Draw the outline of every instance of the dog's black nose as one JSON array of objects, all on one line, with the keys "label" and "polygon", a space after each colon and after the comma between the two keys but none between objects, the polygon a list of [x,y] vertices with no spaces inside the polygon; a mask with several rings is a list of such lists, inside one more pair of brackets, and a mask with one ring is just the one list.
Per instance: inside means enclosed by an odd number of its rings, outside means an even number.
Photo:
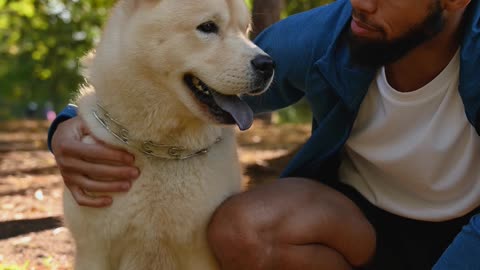
[{"label": "dog's black nose", "polygon": [[270,79],[273,74],[275,66],[275,64],[273,60],[270,56],[264,54],[260,54],[255,57],[251,62],[252,66],[254,67],[255,71],[265,79]]}]

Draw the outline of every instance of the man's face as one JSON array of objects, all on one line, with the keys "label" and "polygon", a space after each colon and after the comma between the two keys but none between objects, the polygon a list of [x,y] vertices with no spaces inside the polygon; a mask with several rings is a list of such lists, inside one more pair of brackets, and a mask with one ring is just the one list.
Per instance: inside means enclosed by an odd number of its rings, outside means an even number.
[{"label": "man's face", "polygon": [[404,56],[411,50],[434,37],[444,29],[444,22],[443,11],[440,4],[440,0],[350,0],[352,4],[353,10],[352,19],[348,39],[354,64],[373,67],[377,67],[394,62]]}]

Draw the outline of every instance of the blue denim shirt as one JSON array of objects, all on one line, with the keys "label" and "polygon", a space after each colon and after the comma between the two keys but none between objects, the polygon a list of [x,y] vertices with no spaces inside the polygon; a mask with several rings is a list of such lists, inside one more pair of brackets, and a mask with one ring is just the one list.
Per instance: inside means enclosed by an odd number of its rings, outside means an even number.
[{"label": "blue denim shirt", "polygon": [[[290,105],[305,96],[312,109],[314,119],[312,136],[284,171],[283,176],[307,176],[321,177],[325,181],[335,181],[339,163],[339,154],[349,135],[360,106],[375,75],[375,70],[362,69],[351,65],[350,56],[344,37],[350,21],[352,9],[349,0],[340,0],[333,4],[291,17],[271,27],[258,37],[256,43],[274,58],[277,64],[276,79],[272,88],[261,98],[249,98],[251,106],[258,112],[277,109]],[[480,1],[472,1],[466,16],[464,35],[461,46],[461,61],[459,91],[465,106],[466,116],[475,129],[480,133],[480,71]],[[476,215],[465,227],[435,266],[434,270],[480,270],[480,215]]]},{"label": "blue denim shirt", "polygon": [[[319,177],[322,181],[336,181],[340,161],[339,154],[349,136],[360,106],[375,75],[376,70],[351,65],[349,50],[344,38],[351,18],[352,8],[349,0],[338,0],[332,4],[289,17],[266,30],[256,39],[256,43],[275,59],[277,65],[275,80],[270,90],[261,96],[245,98],[256,113],[276,110],[291,105],[304,97],[310,105],[313,115],[313,134],[283,172],[283,176]],[[480,65],[480,1],[476,0],[471,2],[467,15],[461,51],[461,63],[459,91],[465,106],[466,116],[472,125],[480,132],[480,73],[477,69]],[[480,217],[476,216],[465,228],[435,267],[435,270],[453,270],[480,269]],[[75,110],[70,107],[60,114],[49,131],[49,139],[59,122],[75,115]]]}]

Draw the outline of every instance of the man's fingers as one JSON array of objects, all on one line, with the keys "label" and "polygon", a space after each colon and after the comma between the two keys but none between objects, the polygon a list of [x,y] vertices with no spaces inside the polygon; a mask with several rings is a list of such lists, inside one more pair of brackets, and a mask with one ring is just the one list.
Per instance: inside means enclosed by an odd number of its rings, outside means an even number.
[{"label": "man's fingers", "polygon": [[83,120],[82,121],[80,117],[79,122],[79,126],[82,136],[90,135],[91,133],[90,129],[87,126]]},{"label": "man's fingers", "polygon": [[77,203],[82,206],[92,207],[97,208],[101,208],[106,207],[112,204],[112,200],[111,198],[106,196],[96,197],[91,197],[86,194],[85,193],[80,187],[73,185],[69,185],[67,186],[70,190],[72,195]]},{"label": "man's fingers", "polygon": [[60,161],[61,170],[68,174],[72,173],[76,174],[85,175],[92,179],[99,181],[121,181],[132,180],[136,179],[139,175],[139,171],[137,168],[128,166],[120,166],[100,164],[96,163],[92,163],[85,161],[77,159],[66,157],[61,163]]},{"label": "man's fingers", "polygon": [[126,151],[109,147],[104,144],[87,144],[79,142],[77,143],[69,144],[61,146],[65,155],[78,157],[88,161],[109,162],[115,164],[134,165],[134,156]]},{"label": "man's fingers", "polygon": [[87,192],[109,192],[107,193],[114,192],[126,192],[130,189],[132,184],[128,181],[104,182],[95,181],[87,178],[87,177],[80,175],[69,176],[66,180],[67,185],[78,186],[82,191]]},{"label": "man's fingers", "polygon": [[[140,174],[138,169],[134,167],[134,156],[126,151],[104,143],[94,138],[88,128],[80,117],[75,117],[60,124],[52,138],[52,151],[54,154],[65,182],[75,200],[79,205],[93,207],[104,207],[112,204],[112,198],[105,196],[95,196],[95,194],[122,192],[128,191],[131,185],[130,180],[136,179]],[[91,138],[95,140],[88,140]]]}]

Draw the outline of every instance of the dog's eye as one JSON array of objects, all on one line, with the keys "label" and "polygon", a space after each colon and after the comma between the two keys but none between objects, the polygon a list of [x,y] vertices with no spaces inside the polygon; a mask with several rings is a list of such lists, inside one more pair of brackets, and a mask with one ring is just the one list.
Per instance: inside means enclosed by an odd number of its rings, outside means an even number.
[{"label": "dog's eye", "polygon": [[217,24],[212,21],[208,21],[208,22],[203,23],[197,27],[197,31],[198,30],[205,33],[218,33],[219,28],[218,28]]}]

